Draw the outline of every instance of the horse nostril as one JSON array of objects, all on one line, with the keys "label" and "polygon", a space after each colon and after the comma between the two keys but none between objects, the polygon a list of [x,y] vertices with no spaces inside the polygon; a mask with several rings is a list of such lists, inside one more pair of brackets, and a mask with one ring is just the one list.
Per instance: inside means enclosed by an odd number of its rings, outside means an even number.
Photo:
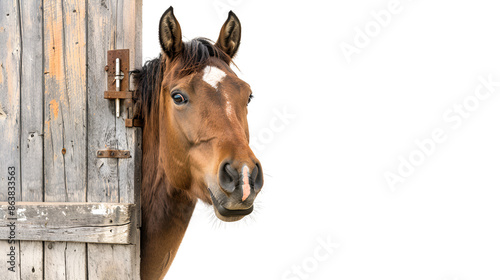
[{"label": "horse nostril", "polygon": [[263,184],[263,173],[259,163],[257,163],[251,174],[251,177],[254,183],[254,190],[257,192],[262,188]]},{"label": "horse nostril", "polygon": [[229,193],[235,192],[234,191],[238,182],[239,176],[237,170],[235,170],[229,163],[225,163],[227,164],[222,165],[219,171],[219,179],[220,185],[223,189]]}]

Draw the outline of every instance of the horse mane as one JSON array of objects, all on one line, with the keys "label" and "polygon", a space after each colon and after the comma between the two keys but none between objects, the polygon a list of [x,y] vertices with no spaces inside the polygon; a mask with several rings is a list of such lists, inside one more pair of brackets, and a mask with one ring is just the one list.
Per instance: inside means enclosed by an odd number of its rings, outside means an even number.
[{"label": "horse mane", "polygon": [[179,75],[181,78],[200,70],[207,66],[210,58],[214,57],[222,60],[229,65],[232,63],[232,59],[218,47],[210,39],[204,38],[196,38],[188,42],[183,42],[183,53],[174,58],[172,61],[167,62],[161,53],[157,58],[147,61],[142,68],[131,71],[136,87],[134,98],[138,107],[134,108],[134,117],[138,117],[144,119],[148,117],[149,113],[157,107],[159,99],[159,94],[161,90],[161,84],[165,70],[174,65],[180,63],[178,70],[175,74]]}]

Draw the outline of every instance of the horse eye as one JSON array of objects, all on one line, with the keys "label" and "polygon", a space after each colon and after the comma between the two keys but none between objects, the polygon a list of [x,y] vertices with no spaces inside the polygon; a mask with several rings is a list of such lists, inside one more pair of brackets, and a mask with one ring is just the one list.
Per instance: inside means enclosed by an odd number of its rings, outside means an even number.
[{"label": "horse eye", "polygon": [[187,99],[183,94],[179,93],[174,93],[172,96],[173,99],[175,104],[180,105],[186,103],[187,103]]},{"label": "horse eye", "polygon": [[248,99],[248,101],[247,106],[249,104],[254,97],[253,94],[251,94]]}]

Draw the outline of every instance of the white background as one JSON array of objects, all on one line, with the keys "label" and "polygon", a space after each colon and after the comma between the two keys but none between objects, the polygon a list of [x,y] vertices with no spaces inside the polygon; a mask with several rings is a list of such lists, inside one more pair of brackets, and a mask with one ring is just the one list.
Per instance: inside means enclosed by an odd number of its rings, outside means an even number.
[{"label": "white background", "polygon": [[[143,60],[156,57],[160,51],[157,32],[160,15],[172,4],[186,40],[201,36],[215,40],[230,8],[236,13],[243,26],[242,41],[236,63],[241,70],[238,75],[252,86],[255,98],[250,105],[248,116],[254,151],[264,166],[265,183],[254,214],[237,223],[228,224],[215,220],[212,209],[199,203],[177,256],[165,279],[324,279],[445,280],[500,279],[500,183],[500,87],[493,87],[494,93],[480,101],[473,95],[477,87],[483,95],[489,92],[481,87],[480,77],[500,82],[500,6],[498,1],[362,0],[352,1],[282,1],[242,0],[157,1],[145,0],[143,10]],[[401,158],[408,160],[413,154],[418,163],[413,173],[391,188],[384,177],[386,171],[398,175]],[[431,137],[435,129],[441,129],[446,139],[422,159],[416,142]],[[388,10],[388,4],[397,6],[396,12],[380,26],[372,16]],[[466,100],[469,109],[459,125],[457,114],[449,111]],[[356,47],[356,38],[359,52],[347,58],[341,47],[342,43]],[[358,30],[371,30],[368,44],[360,44]],[[321,246],[322,240],[336,243],[337,247],[327,252]],[[275,114],[284,111],[293,115],[284,122]],[[447,121],[444,114],[455,118]]]}]

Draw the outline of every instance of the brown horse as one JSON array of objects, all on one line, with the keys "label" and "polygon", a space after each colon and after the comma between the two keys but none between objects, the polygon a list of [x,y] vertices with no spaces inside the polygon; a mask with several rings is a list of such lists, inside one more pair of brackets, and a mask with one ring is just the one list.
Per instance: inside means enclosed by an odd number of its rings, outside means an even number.
[{"label": "brown horse", "polygon": [[141,203],[142,208],[141,259],[141,278],[147,280],[163,278],[172,263],[185,232],[198,199],[213,206],[216,216],[223,221],[237,221],[252,212],[254,199],[263,186],[263,173],[261,165],[249,146],[249,132],[247,120],[247,106],[252,96],[250,86],[236,76],[230,67],[240,44],[241,26],[235,14],[230,12],[227,20],[222,27],[218,40],[214,45],[207,39],[198,38],[188,42],[183,42],[180,26],[171,7],[160,17],[159,36],[163,52],[160,57],[146,63],[141,70],[135,71],[137,108],[136,112],[144,118]]}]

